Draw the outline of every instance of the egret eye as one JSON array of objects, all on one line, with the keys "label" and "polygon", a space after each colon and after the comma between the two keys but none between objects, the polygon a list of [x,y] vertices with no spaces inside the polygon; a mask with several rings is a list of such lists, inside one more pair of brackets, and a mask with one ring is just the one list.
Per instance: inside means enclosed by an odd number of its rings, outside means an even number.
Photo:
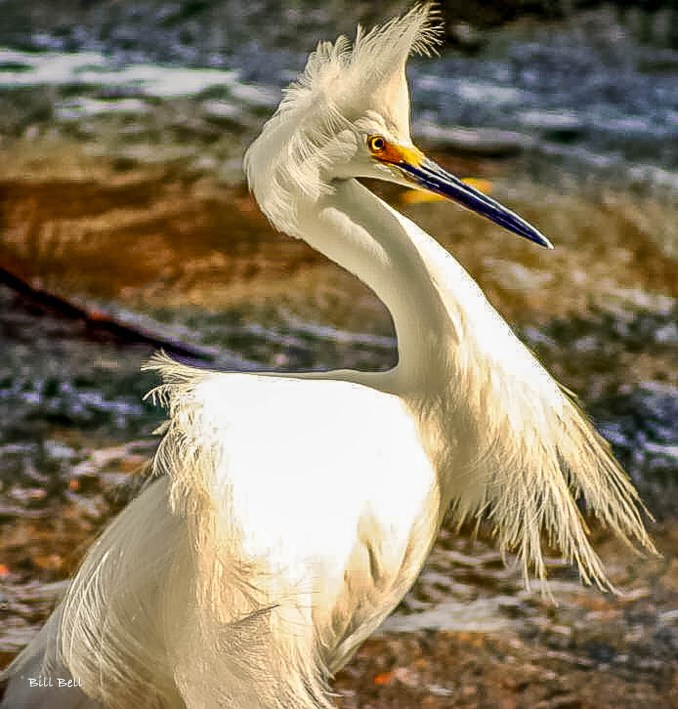
[{"label": "egret eye", "polygon": [[369,149],[373,152],[380,152],[384,150],[386,146],[386,140],[382,136],[378,135],[373,135],[367,138],[367,142]]}]

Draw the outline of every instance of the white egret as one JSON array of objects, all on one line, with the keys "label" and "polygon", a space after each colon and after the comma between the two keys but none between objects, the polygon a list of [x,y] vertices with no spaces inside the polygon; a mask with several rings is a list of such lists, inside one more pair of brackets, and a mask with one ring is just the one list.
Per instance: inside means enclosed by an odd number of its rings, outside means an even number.
[{"label": "white egret", "polygon": [[[653,549],[640,517],[638,495],[597,432],[498,315],[463,268],[425,232],[362,186],[356,178],[375,178],[437,192],[545,247],[550,243],[530,224],[429,161],[411,142],[405,63],[411,51],[427,52],[436,36],[428,6],[419,7],[371,32],[320,44],[245,157],[251,192],[275,228],[305,241],[364,281],[390,309],[397,336],[398,364],[388,372],[339,371],[297,374],[245,374],[198,370],[158,356],[152,364],[166,381],[156,395],[169,406],[169,418],[155,461],[155,477],[94,544],[61,603],[38,636],[10,667],[4,707],[220,707],[273,709],[331,707],[328,682],[404,596],[419,574],[448,508],[458,522],[483,515],[495,528],[499,548],[514,551],[526,567],[545,577],[541,535],[576,563],[584,580],[607,586],[605,572],[590,545],[576,499],[583,495],[589,510],[625,540]],[[43,689],[29,686],[29,677],[75,678],[82,688]]]}]

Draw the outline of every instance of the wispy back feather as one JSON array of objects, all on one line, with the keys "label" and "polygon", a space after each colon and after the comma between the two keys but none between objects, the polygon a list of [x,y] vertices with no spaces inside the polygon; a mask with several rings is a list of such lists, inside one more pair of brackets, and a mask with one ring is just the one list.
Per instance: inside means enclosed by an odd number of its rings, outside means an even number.
[{"label": "wispy back feather", "polygon": [[588,538],[588,530],[577,501],[585,502],[585,509],[627,543],[657,553],[640,517],[644,508],[631,481],[615,459],[608,443],[602,438],[568,393],[551,377],[488,302],[481,290],[463,268],[435,241],[408,220],[416,246],[427,265],[448,314],[453,333],[442,345],[450,388],[439,397],[431,409],[445,428],[436,434],[443,443],[438,446],[450,459],[441,463],[449,468],[448,482],[453,515],[459,525],[472,518],[487,518],[494,529],[500,550],[517,554],[524,567],[526,581],[532,569],[541,580],[546,578],[542,536],[577,566],[583,580],[603,588],[613,589]]}]

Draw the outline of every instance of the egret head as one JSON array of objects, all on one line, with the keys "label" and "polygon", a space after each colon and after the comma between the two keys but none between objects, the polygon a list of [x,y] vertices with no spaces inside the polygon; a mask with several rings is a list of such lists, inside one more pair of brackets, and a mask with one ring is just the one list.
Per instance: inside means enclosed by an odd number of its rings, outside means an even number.
[{"label": "egret head", "polygon": [[440,29],[436,11],[428,4],[415,6],[410,12],[366,33],[359,28],[353,44],[343,35],[335,43],[321,42],[309,58],[301,76],[287,88],[279,108],[245,156],[245,165],[250,185],[262,209],[276,226],[287,233],[295,235],[294,210],[303,199],[314,201],[322,194],[332,190],[332,181],[360,177],[376,178],[437,193],[483,215],[507,229],[544,246],[550,246],[548,240],[521,218],[437,165],[413,145],[410,135],[410,102],[405,67],[411,53],[429,53],[438,41]]}]

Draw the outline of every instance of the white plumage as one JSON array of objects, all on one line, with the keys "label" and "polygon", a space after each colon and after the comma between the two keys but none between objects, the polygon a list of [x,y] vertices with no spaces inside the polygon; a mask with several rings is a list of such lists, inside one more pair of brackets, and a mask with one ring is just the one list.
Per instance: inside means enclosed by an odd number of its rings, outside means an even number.
[{"label": "white plumage", "polygon": [[[607,586],[604,570],[589,543],[576,498],[583,494],[589,509],[623,538],[653,549],[639,516],[637,494],[602,440],[563,391],[519,341],[460,265],[431,238],[354,179],[367,176],[434,190],[545,246],[549,243],[529,224],[428,161],[411,143],[405,61],[413,48],[425,52],[434,35],[426,6],[354,40],[321,45],[247,154],[246,167],[251,190],[274,226],[304,240],[363,280],[390,309],[397,335],[399,359],[395,369],[381,373],[342,371],[288,375],[221,373],[197,370],[158,356],[152,364],[166,381],[154,394],[169,407],[169,418],[155,462],[155,477],[97,541],[48,624],[8,670],[9,684],[3,707],[225,707],[275,709],[331,706],[327,682],[402,598],[417,577],[448,508],[458,522],[483,515],[496,529],[499,548],[513,551],[542,578],[545,574],[540,537],[542,533],[578,566],[584,579]],[[65,694],[27,688],[29,673],[78,678],[84,687]]]}]

